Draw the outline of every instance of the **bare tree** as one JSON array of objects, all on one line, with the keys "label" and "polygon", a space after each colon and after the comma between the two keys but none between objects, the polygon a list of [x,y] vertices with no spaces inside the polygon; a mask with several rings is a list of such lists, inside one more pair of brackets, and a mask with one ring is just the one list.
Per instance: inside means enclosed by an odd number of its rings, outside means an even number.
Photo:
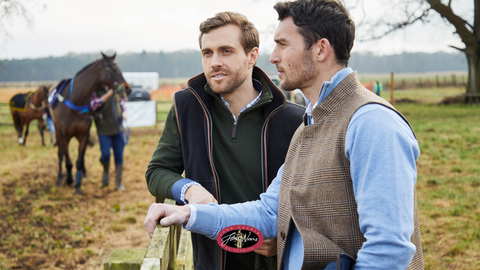
[{"label": "bare tree", "polygon": [[33,21],[32,15],[26,7],[24,0],[23,3],[19,0],[0,0],[0,37],[10,38],[9,32],[7,29],[7,25],[17,19],[24,21],[28,26],[32,26]]},{"label": "bare tree", "polygon": [[[464,53],[466,56],[468,64],[468,83],[466,89],[466,102],[478,102],[480,99],[480,0],[473,0],[473,18],[466,17],[469,15],[455,13],[452,7],[452,3],[456,0],[397,0],[391,10],[395,10],[395,14],[391,16],[386,16],[376,21],[369,21],[360,23],[360,27],[367,29],[367,35],[361,40],[364,41],[381,38],[395,31],[409,26],[418,22],[429,23],[434,14],[438,14],[448,24],[452,25],[455,29],[454,34],[458,35],[464,45],[464,49],[454,46],[449,46]],[[466,4],[466,0],[459,0],[457,3]],[[356,0],[358,4],[364,0]]]}]

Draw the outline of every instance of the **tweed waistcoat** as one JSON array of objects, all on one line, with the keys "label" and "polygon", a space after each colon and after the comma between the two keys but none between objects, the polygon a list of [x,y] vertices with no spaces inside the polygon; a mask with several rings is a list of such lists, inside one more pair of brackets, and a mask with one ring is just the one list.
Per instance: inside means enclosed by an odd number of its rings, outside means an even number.
[{"label": "tweed waistcoat", "polygon": [[[345,154],[345,137],[349,122],[354,113],[361,107],[367,104],[376,103],[383,105],[397,112],[388,102],[367,90],[360,83],[355,71],[340,82],[327,98],[315,107],[312,114],[315,124],[306,126],[302,124],[297,130],[293,137],[288,151],[282,176],[279,201],[277,234],[278,248],[278,266],[282,269],[283,254],[290,226],[294,223],[302,237],[304,249],[303,269],[323,269],[328,263],[336,260],[338,255],[342,253],[347,253],[355,258],[365,239],[359,227],[359,220],[350,171],[350,164]],[[414,212],[414,232],[410,241],[416,245],[416,252],[408,269],[423,269],[423,260],[420,236],[416,198],[415,193]]]}]

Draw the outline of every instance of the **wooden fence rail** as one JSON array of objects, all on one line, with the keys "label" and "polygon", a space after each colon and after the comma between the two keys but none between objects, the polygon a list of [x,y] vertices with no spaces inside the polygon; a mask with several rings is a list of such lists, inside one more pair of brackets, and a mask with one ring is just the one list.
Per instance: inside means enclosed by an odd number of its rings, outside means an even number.
[{"label": "wooden fence rail", "polygon": [[[162,227],[157,224],[150,245],[149,249],[114,249],[104,261],[104,270],[189,270],[193,269],[192,248],[190,237],[190,232],[183,230],[181,226]],[[174,200],[166,199],[165,204],[175,204]]]},{"label": "wooden fence rail", "polygon": [[5,88],[10,87],[14,88],[19,87],[38,87],[44,85],[53,85],[58,83],[60,81],[56,80],[58,81],[12,81],[0,82],[0,88]]},{"label": "wooden fence rail", "polygon": [[13,122],[11,116],[8,105],[8,103],[0,103],[0,126],[13,126]]},{"label": "wooden fence rail", "polygon": [[[156,117],[157,124],[165,120],[167,113],[169,112],[170,106],[173,102],[172,100],[159,100],[155,102],[157,102],[156,109],[157,119]],[[8,103],[2,102],[0,102],[0,126],[13,126],[13,123],[11,115],[9,110]]]}]

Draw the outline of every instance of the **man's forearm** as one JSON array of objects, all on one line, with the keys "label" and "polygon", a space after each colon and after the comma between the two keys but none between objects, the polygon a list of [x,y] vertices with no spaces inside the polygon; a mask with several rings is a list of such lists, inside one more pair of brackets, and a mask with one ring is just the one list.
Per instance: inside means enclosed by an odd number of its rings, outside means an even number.
[{"label": "man's forearm", "polygon": [[174,199],[172,192],[172,188],[175,183],[179,180],[183,178],[180,174],[171,171],[167,169],[161,168],[149,168],[147,171],[145,176],[146,178],[148,188],[151,194],[156,197],[163,197],[171,199]]},{"label": "man's forearm", "polygon": [[283,165],[276,177],[268,188],[266,192],[260,195],[260,200],[228,205],[217,205],[213,204],[205,205],[191,205],[192,209],[192,215],[190,218],[195,220],[191,227],[187,228],[193,232],[201,234],[213,239],[223,229],[229,226],[236,225],[246,225],[254,227],[262,233],[265,239],[274,238],[276,237],[277,228],[278,200],[280,185],[281,174],[283,170]]}]

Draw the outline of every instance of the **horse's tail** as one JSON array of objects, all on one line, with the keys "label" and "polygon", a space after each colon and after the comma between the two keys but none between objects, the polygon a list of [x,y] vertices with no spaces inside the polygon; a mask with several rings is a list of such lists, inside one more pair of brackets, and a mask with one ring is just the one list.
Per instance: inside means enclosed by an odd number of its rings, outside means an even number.
[{"label": "horse's tail", "polygon": [[19,130],[19,128],[21,125],[21,118],[20,114],[16,111],[12,110],[10,110],[12,115],[14,126],[16,130]]},{"label": "horse's tail", "polygon": [[18,113],[17,112],[17,117],[18,127],[20,128],[23,124],[22,120],[23,120],[20,114]]}]

